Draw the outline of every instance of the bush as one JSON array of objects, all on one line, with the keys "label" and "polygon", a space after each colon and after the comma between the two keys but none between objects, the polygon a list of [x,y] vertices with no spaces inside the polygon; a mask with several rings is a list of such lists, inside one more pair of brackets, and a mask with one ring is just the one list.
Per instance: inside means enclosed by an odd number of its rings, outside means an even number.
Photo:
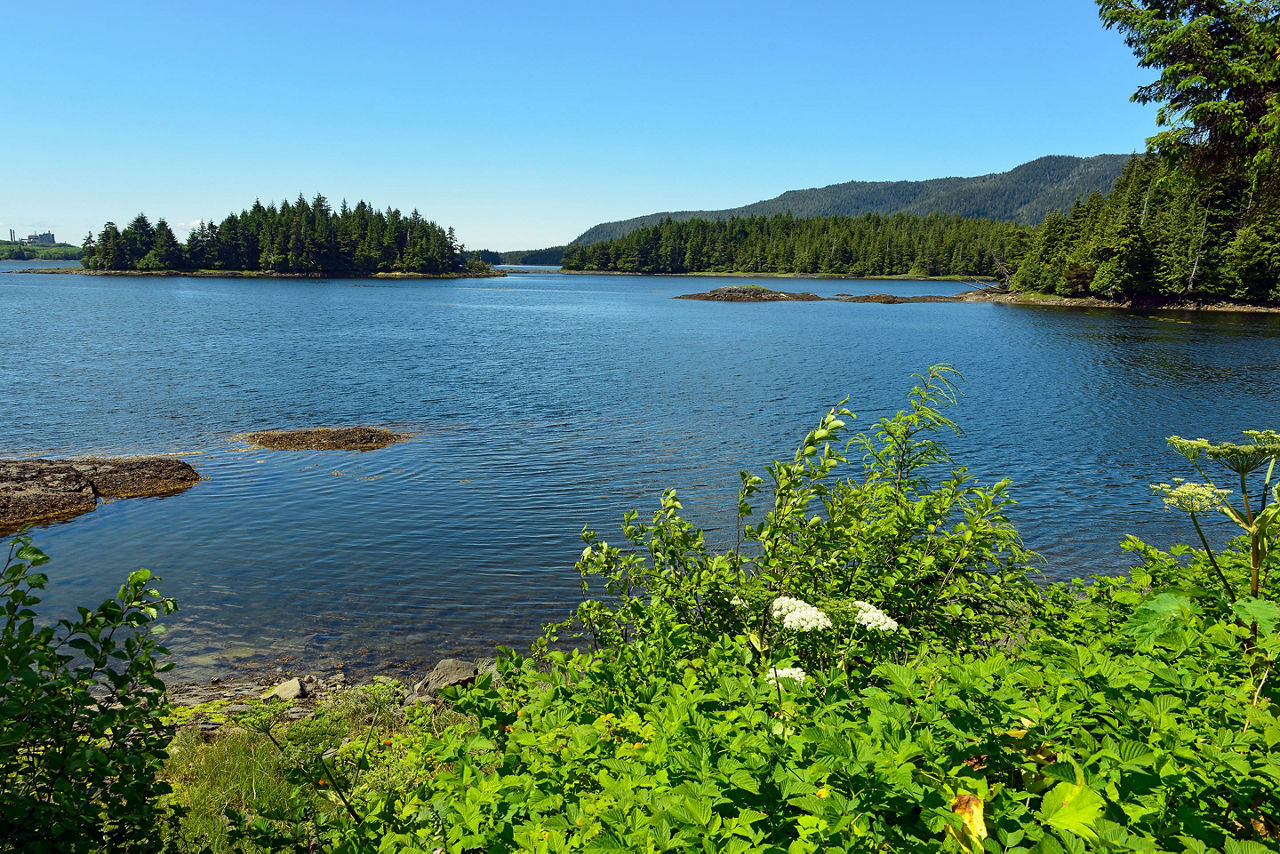
[{"label": "bush", "polygon": [[[499,662],[500,685],[486,678],[454,699],[474,723],[423,736],[416,754],[429,774],[410,788],[366,797],[361,821],[341,821],[334,834],[356,851],[384,846],[455,851],[1004,851],[1013,852],[1274,850],[1280,842],[1280,727],[1271,669],[1280,646],[1280,609],[1266,597],[1267,544],[1257,510],[1235,511],[1248,535],[1218,557],[1180,547],[1165,554],[1132,540],[1131,548],[1143,561],[1130,577],[1040,588],[1028,582],[1028,554],[1004,517],[1004,484],[978,488],[948,458],[937,433],[954,427],[938,409],[955,399],[948,369],[936,368],[912,391],[912,406],[840,448],[848,412],[834,409],[804,440],[792,461],[770,465],[767,482],[743,473],[739,509],[745,522],[755,496],[767,493],[771,509],[759,523],[744,526],[740,546],[715,554],[669,492],[649,525],[626,518],[627,548],[610,547],[588,531],[580,568],[588,598],[569,621],[549,630],[540,661],[507,653]],[[547,652],[564,631],[592,643],[590,652]],[[850,447],[861,451],[861,471],[840,480]],[[1269,444],[1249,459],[1280,456]]]},{"label": "bush", "polygon": [[26,852],[145,851],[161,849],[156,825],[172,817],[160,801],[170,788],[158,777],[174,727],[163,720],[168,703],[159,674],[170,667],[159,659],[168,652],[156,641],[153,620],[176,607],[151,588],[148,570],[134,571],[115,597],[94,609],[78,608],[78,618],[38,628],[34,609],[48,577],[33,570],[49,560],[24,534],[12,540],[0,585],[4,621],[0,631],[0,846]]}]

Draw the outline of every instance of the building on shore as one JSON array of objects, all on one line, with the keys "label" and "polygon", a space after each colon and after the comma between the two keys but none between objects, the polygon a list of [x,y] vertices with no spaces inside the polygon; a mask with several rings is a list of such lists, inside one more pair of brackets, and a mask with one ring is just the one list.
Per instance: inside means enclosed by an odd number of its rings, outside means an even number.
[{"label": "building on shore", "polygon": [[[52,244],[57,243],[53,232],[45,232],[38,234],[33,234],[17,242],[23,245],[42,244]],[[11,238],[13,237],[13,233],[11,229]]]}]

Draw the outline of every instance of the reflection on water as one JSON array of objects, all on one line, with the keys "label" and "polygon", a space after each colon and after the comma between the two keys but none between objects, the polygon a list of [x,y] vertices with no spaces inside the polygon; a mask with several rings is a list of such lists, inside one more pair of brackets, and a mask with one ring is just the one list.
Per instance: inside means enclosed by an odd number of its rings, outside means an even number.
[{"label": "reflection on water", "polygon": [[[430,658],[530,640],[540,623],[560,618],[579,592],[574,567],[584,524],[614,540],[624,510],[652,511],[663,488],[677,486],[689,515],[723,542],[732,537],[737,472],[785,454],[826,409],[848,396],[862,430],[903,405],[911,373],[946,360],[967,377],[953,453],[983,481],[1011,477],[1018,527],[1055,578],[1124,566],[1117,545],[1128,532],[1164,545],[1188,534],[1152,497],[1146,484],[1182,473],[1163,441],[1171,433],[1227,439],[1245,427],[1275,427],[1280,385],[1280,320],[1271,315],[1146,315],[978,304],[726,304],[672,300],[708,283],[669,277],[605,277],[540,273],[495,280],[359,282],[0,275],[0,295],[13,316],[0,357],[0,454],[58,455],[181,452],[207,479],[178,497],[110,502],[87,516],[38,531],[36,540],[52,557],[51,609],[103,598],[133,567],[148,566],[182,605],[169,638],[184,673],[196,678],[225,663],[270,652],[362,664]],[[410,442],[374,452],[270,452],[245,449],[230,437],[253,429],[377,424],[416,434]],[[802,289],[820,293],[949,292],[951,284],[805,280]]]}]

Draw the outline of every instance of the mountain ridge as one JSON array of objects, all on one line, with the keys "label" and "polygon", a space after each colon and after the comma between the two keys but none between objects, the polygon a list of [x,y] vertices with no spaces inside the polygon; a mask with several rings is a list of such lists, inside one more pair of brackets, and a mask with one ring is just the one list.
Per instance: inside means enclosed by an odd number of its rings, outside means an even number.
[{"label": "mountain ridge", "polygon": [[913,181],[851,181],[813,188],[786,191],[775,197],[730,209],[663,212],[597,224],[576,237],[571,244],[585,244],[620,237],[636,228],[656,224],[669,217],[676,221],[698,218],[721,219],[791,212],[796,217],[806,217],[904,212],[919,215],[939,213],[1039,224],[1050,210],[1067,210],[1075,200],[1096,191],[1108,192],[1118,179],[1131,155],[1103,154],[1087,157],[1049,154],[1002,172],[970,177],[947,177]]}]

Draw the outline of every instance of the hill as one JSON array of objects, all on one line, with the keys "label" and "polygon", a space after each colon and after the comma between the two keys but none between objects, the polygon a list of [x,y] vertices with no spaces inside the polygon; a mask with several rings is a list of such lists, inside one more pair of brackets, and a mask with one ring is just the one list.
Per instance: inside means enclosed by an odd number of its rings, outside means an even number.
[{"label": "hill", "polygon": [[805,218],[820,216],[905,213],[920,215],[938,213],[1012,221],[1030,225],[1041,223],[1049,211],[1069,209],[1077,197],[1086,197],[1094,191],[1108,192],[1122,172],[1130,156],[1105,154],[1086,158],[1058,155],[1044,156],[1005,172],[966,178],[950,177],[919,181],[849,182],[818,188],[788,191],[774,198],[727,210],[664,212],[593,226],[571,242],[579,245],[617,238],[637,228],[659,223],[668,217],[676,221],[698,218],[713,219],[786,213]]}]

